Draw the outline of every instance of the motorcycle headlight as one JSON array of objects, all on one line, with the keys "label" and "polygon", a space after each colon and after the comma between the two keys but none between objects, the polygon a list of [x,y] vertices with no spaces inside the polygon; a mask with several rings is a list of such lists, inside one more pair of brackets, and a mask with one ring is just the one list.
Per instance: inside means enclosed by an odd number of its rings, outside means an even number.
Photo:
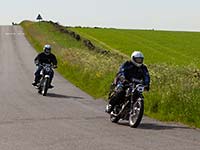
[{"label": "motorcycle headlight", "polygon": [[46,72],[49,72],[50,70],[49,66],[48,68],[47,66],[45,69]]},{"label": "motorcycle headlight", "polygon": [[142,86],[138,86],[137,89],[138,92],[142,93],[144,91],[144,87]]}]

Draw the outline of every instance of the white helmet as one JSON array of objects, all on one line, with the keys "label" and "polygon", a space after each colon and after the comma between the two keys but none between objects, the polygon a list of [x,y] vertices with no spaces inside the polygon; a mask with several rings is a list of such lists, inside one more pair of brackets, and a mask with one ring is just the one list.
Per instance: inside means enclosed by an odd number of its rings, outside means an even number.
[{"label": "white helmet", "polygon": [[144,57],[144,55],[139,51],[134,51],[131,56],[131,59],[132,63],[138,67],[141,67],[143,63]]},{"label": "white helmet", "polygon": [[45,45],[43,49],[45,54],[48,55],[51,53],[51,46],[47,44],[48,45]]}]

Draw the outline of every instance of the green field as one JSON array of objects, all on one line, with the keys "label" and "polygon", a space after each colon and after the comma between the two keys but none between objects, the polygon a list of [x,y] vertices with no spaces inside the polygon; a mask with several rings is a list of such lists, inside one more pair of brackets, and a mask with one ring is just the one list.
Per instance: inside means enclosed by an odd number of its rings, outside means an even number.
[{"label": "green field", "polygon": [[83,28],[72,28],[70,29],[77,32],[107,49],[117,50],[129,56],[133,50],[140,50],[144,53],[145,57],[145,62],[148,64],[157,64],[164,63],[178,65],[189,65],[200,68],[200,33],[196,32],[174,32],[164,31],[142,30],[135,30],[113,29],[105,29]]},{"label": "green field", "polygon": [[[151,77],[151,89],[149,93],[145,93],[145,114],[158,119],[166,121],[172,121],[181,122],[196,127],[200,127],[200,73],[199,69],[200,65],[199,61],[200,55],[200,51],[198,50],[200,41],[200,33],[188,32],[169,32],[165,31],[135,30],[108,29],[78,28],[67,28],[59,26],[60,27],[69,30],[73,30],[81,35],[81,40],[78,41],[68,34],[61,31],[55,24],[48,22],[42,22],[38,23],[27,21],[21,22],[21,24],[27,37],[34,47],[39,51],[41,51],[44,44],[48,43],[52,45],[55,53],[59,61],[59,66],[58,71],[71,82],[96,98],[106,98],[109,91],[109,87],[121,63],[128,59],[133,50],[141,50],[145,56],[145,62],[149,69]],[[102,49],[110,50],[110,52],[105,54],[98,51],[89,49],[85,46],[83,40],[88,39],[97,46]]]}]

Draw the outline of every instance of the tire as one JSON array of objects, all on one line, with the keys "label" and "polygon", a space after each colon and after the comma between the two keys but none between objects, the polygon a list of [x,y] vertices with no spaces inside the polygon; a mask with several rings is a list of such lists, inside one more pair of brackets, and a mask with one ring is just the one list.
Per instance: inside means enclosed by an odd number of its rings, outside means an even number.
[{"label": "tire", "polygon": [[45,96],[46,96],[48,90],[49,84],[50,79],[49,78],[45,78],[43,84],[42,91],[42,95]]},{"label": "tire", "polygon": [[42,94],[42,90],[41,87],[38,91],[39,94]]},{"label": "tire", "polygon": [[130,127],[135,128],[137,128],[139,125],[142,119],[144,111],[144,103],[143,99],[141,99],[139,98],[135,103],[133,106],[132,110],[133,112],[133,114],[130,114],[129,119],[129,123]]},{"label": "tire", "polygon": [[43,84],[43,80],[41,80],[39,85],[38,88],[38,93],[41,94],[42,94],[42,86],[41,85]]}]

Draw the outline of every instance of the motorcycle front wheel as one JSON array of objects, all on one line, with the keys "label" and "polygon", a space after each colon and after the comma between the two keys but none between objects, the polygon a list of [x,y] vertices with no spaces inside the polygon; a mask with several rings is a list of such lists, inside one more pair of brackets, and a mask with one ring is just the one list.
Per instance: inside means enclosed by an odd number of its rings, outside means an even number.
[{"label": "motorcycle front wheel", "polygon": [[142,119],[144,111],[144,103],[143,99],[139,98],[134,104],[132,108],[132,112],[130,114],[129,119],[129,123],[130,127],[135,128],[137,128],[139,125]]},{"label": "motorcycle front wheel", "polygon": [[49,78],[45,78],[43,84],[42,91],[42,95],[45,96],[46,96],[49,85],[50,78],[49,80]]}]

